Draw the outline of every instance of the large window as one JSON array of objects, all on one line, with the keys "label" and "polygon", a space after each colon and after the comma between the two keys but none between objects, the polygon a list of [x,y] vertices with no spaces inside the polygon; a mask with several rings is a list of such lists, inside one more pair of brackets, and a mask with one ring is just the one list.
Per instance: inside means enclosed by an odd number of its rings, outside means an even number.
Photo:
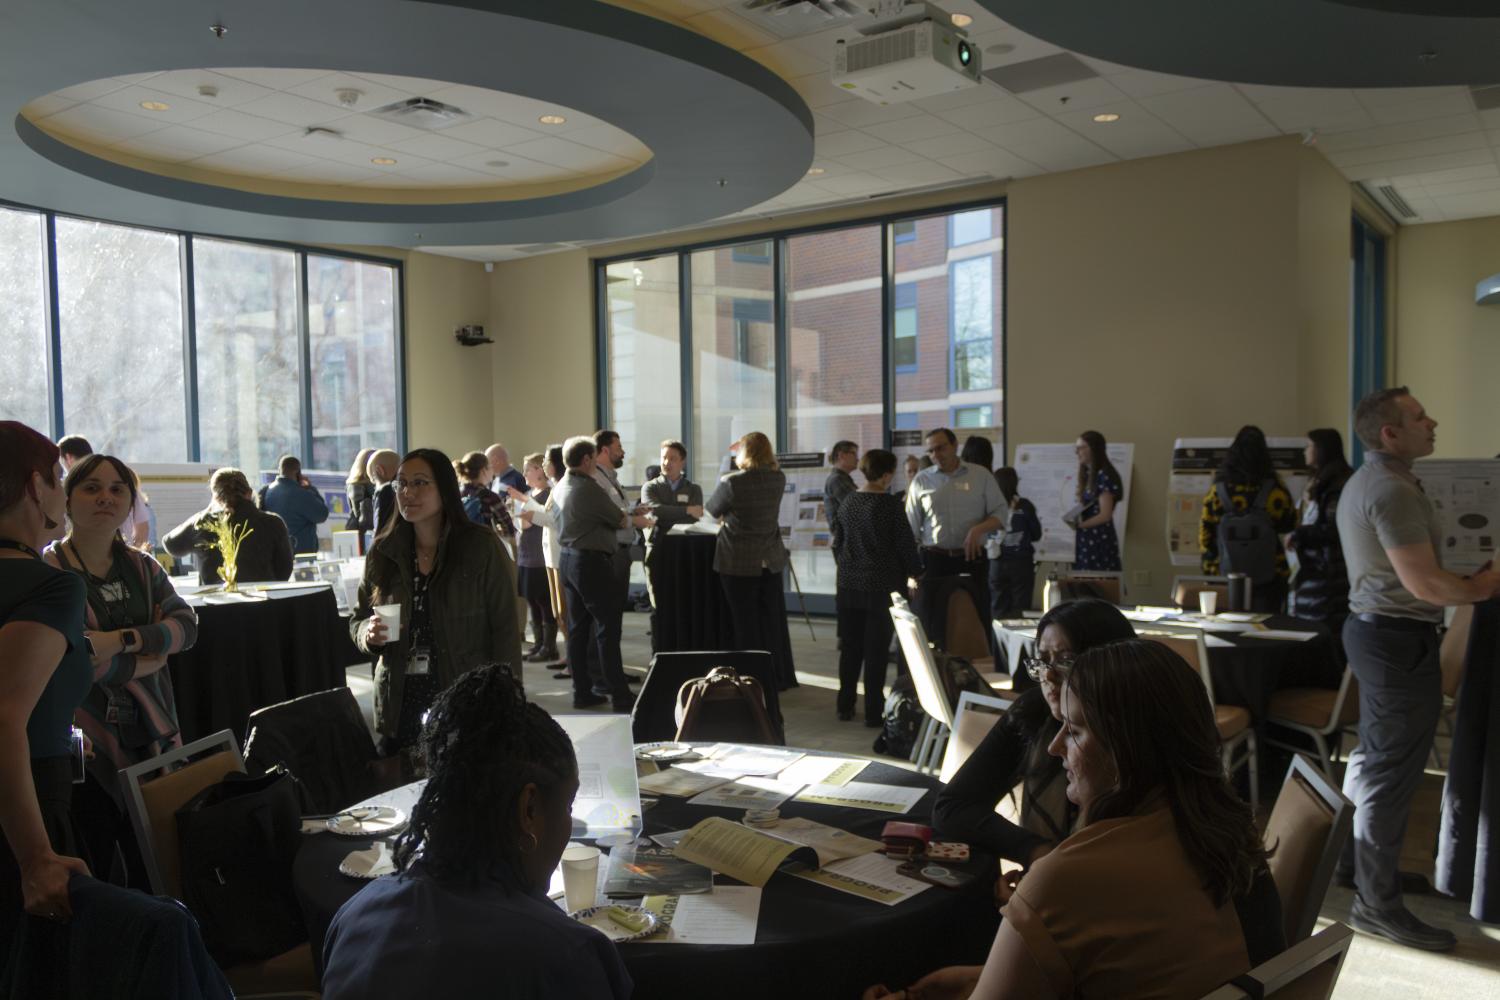
[{"label": "large window", "polygon": [[677,257],[667,257],[614,263],[605,268],[602,294],[606,300],[609,394],[609,408],[603,425],[618,432],[627,457],[620,473],[623,485],[643,484],[647,467],[658,463],[660,441],[682,437],[679,319],[680,307]]},{"label": "large window", "polygon": [[[300,452],[301,433],[297,276],[297,258],[294,252],[238,243],[201,239],[194,240],[199,425],[202,460],[236,466],[248,471],[274,468],[279,455]],[[308,468],[322,467],[309,461]]]},{"label": "large window", "polygon": [[186,410],[184,394],[181,238],[159,232],[60,217],[55,221],[64,424],[69,433],[83,434],[96,451],[114,454],[129,462],[182,460],[187,454]]},{"label": "large window", "polygon": [[49,350],[46,320],[44,221],[42,214],[0,208],[0,325],[0,413],[0,419],[17,420],[46,433],[50,424],[47,357]]},{"label": "large window", "polygon": [[[602,373],[600,413],[624,438],[651,442],[680,431],[689,448],[692,475],[710,491],[731,443],[750,430],[765,431],[779,452],[825,452],[836,439],[854,440],[862,450],[890,445],[893,431],[929,430],[941,426],[989,437],[1004,454],[1004,208],[989,204],[943,214],[901,217],[763,236],[733,245],[692,247],[646,260],[606,261],[599,265]],[[824,532],[791,531],[794,568],[811,607],[830,611],[833,574]],[[660,345],[651,364],[642,364],[643,341]],[[684,271],[690,307],[684,313],[677,305]],[[650,435],[638,429],[652,412],[661,423]],[[799,506],[799,522],[807,518],[811,501]],[[646,304],[654,290],[660,306]],[[804,478],[827,474],[815,467]]]},{"label": "large window", "polygon": [[[297,454],[307,469],[346,470],[361,447],[403,447],[398,264],[145,229],[0,206],[0,344],[0,419],[18,419],[52,436],[83,434],[95,448],[137,463],[196,461],[237,465],[252,473],[271,468],[281,453]],[[55,268],[55,287],[46,277]]]}]

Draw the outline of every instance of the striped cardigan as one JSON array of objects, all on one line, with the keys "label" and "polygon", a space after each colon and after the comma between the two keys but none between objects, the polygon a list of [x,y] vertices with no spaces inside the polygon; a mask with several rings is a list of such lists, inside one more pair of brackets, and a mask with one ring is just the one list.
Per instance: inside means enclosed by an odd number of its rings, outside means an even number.
[{"label": "striped cardigan", "polygon": [[[165,572],[153,557],[133,549],[126,549],[127,559],[140,578],[128,581],[130,586],[143,588],[150,598],[151,617],[148,623],[130,623],[139,632],[141,647],[136,653],[121,653],[94,667],[94,682],[83,704],[75,713],[75,723],[93,743],[96,757],[87,764],[92,775],[118,801],[120,795],[116,771],[182,744],[170,675],[164,661],[168,655],[191,648],[197,637],[197,613],[177,594]],[[89,587],[85,626],[88,631],[100,631],[94,581],[82,566],[76,564],[60,541],[48,547],[43,556],[48,565],[78,573]],[[110,702],[133,704],[135,720],[122,723],[106,721]],[[159,670],[137,677],[142,666],[159,663]]]}]

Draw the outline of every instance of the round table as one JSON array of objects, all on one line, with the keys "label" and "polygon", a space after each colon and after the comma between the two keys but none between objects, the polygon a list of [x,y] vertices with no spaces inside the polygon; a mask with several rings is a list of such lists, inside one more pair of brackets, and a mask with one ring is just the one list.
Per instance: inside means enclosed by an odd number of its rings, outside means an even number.
[{"label": "round table", "polygon": [[[755,945],[736,946],[640,943],[621,944],[620,953],[634,981],[637,1000],[708,996],[721,1000],[744,997],[854,997],[874,982],[900,987],[938,967],[951,964],[981,964],[985,959],[999,920],[991,898],[993,879],[980,878],[957,890],[932,887],[890,907],[778,871],[764,887]],[[337,871],[338,862],[350,852],[374,843],[322,833],[306,837],[294,867],[294,882],[320,969],[322,942],[332,915],[365,884]],[[934,777],[872,761],[854,780],[929,789],[908,815],[786,801],[781,809],[783,816],[807,818],[877,840],[886,822],[897,818],[928,822],[939,783]],[[712,815],[738,820],[742,811],[689,805],[685,799],[664,796],[644,814],[646,835],[684,829]],[[980,854],[974,865],[991,868],[995,859]]]}]

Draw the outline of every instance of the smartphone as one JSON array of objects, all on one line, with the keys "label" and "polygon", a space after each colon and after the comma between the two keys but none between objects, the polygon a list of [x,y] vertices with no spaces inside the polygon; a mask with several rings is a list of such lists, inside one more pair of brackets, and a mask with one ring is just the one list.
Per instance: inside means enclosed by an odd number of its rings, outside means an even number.
[{"label": "smartphone", "polygon": [[72,783],[77,784],[85,783],[86,777],[85,746],[83,731],[75,726],[71,726],[70,755],[72,767]]},{"label": "smartphone", "polygon": [[906,862],[898,867],[898,873],[943,888],[956,889],[966,885],[976,878],[976,873],[950,865],[934,863],[930,861],[920,860]]}]

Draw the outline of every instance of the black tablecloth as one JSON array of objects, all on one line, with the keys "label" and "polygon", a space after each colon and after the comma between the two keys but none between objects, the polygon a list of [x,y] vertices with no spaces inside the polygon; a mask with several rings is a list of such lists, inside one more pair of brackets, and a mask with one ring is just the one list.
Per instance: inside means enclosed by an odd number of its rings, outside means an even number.
[{"label": "black tablecloth", "polygon": [[182,737],[187,742],[227,728],[243,743],[247,720],[253,710],[299,696],[346,685],[345,667],[368,659],[353,645],[331,589],[322,589],[311,593],[231,604],[205,604],[198,607],[198,638],[193,648],[168,658]]},{"label": "black tablecloth", "polygon": [[[679,535],[666,534],[653,545],[652,566],[656,603],[652,638],[653,652],[732,650],[737,649],[729,606],[713,562],[717,536],[699,534]],[[796,686],[794,661],[792,657],[784,591],[778,589],[777,610],[780,650],[770,650],[776,658],[781,689]]]},{"label": "black tablecloth", "polygon": [[1500,602],[1490,601],[1476,606],[1465,661],[1465,671],[1457,702],[1456,720],[1443,796],[1436,874],[1436,886],[1444,892],[1469,901],[1473,919],[1500,924],[1500,853],[1496,847],[1495,829],[1500,822],[1500,669]]},{"label": "black tablecloth", "polygon": [[1317,632],[1316,637],[1304,641],[1248,638],[1241,634],[1220,632],[1208,633],[1232,643],[1232,647],[1210,646],[1208,650],[1215,700],[1220,704],[1242,706],[1250,712],[1254,724],[1259,727],[1266,718],[1272,693],[1279,689],[1293,687],[1338,688],[1342,673],[1331,634],[1317,622],[1283,616],[1274,616],[1265,622],[1267,628]]},{"label": "black tablecloth", "polygon": [[[716,1000],[775,997],[853,998],[873,982],[899,988],[937,967],[952,964],[983,964],[999,921],[992,900],[993,879],[977,879],[958,891],[932,887],[897,905],[887,906],[778,872],[765,886],[754,946],[717,946],[635,942],[619,948],[635,984],[634,1000],[712,997]],[[364,884],[336,871],[341,858],[373,842],[321,834],[307,838],[294,866],[294,880],[320,967],[322,942],[333,913]],[[867,810],[788,802],[781,807],[782,815],[805,817],[876,839],[887,820],[905,818],[929,822],[935,793],[931,790],[906,817]],[[665,797],[646,813],[646,834],[684,829],[712,815],[738,820],[743,811],[689,805],[684,799]],[[939,783],[931,777],[873,762],[854,780],[935,789]],[[974,864],[992,868],[995,859],[982,855]]]}]

